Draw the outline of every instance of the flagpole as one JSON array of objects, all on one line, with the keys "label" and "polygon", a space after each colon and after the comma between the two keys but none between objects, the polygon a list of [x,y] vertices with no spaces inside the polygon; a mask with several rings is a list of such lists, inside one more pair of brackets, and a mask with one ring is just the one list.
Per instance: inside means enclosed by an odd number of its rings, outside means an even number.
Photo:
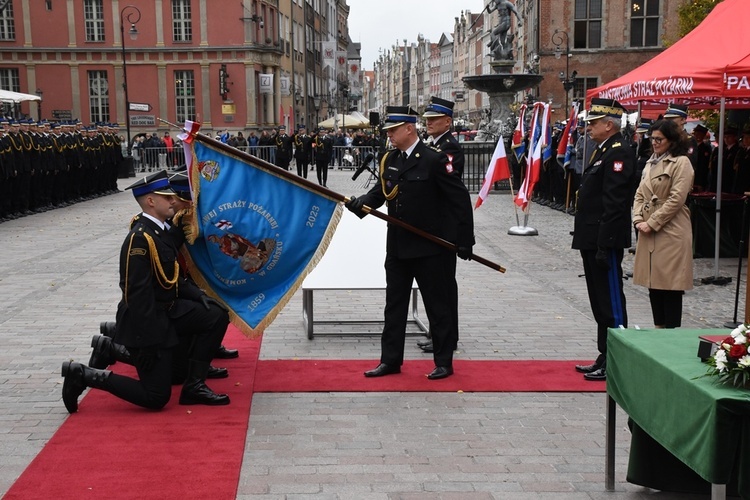
[{"label": "flagpole", "polygon": [[[349,198],[336,192],[314,183],[306,179],[254,156],[202,134],[197,133],[193,135],[195,139],[222,151],[229,155],[237,157],[254,165],[293,182],[302,185],[311,190],[342,203],[348,202]],[[457,245],[369,207],[365,205],[361,210],[389,223],[398,226],[455,252],[459,251]],[[501,273],[505,273],[506,269],[500,265],[482,257],[472,253],[471,259]],[[166,120],[159,118],[160,121],[189,133],[191,132]]]}]

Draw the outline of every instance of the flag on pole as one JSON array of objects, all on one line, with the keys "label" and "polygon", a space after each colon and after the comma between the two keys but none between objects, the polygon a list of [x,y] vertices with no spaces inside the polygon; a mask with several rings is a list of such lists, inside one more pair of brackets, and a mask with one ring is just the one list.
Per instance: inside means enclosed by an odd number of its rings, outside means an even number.
[{"label": "flag on pole", "polygon": [[516,159],[520,162],[523,157],[526,153],[526,145],[524,141],[526,136],[525,125],[525,115],[527,107],[526,104],[522,104],[519,113],[517,124],[512,137],[511,147],[515,155]]},{"label": "flag on pole", "polygon": [[190,238],[186,246],[191,275],[200,286],[228,307],[231,321],[246,335],[258,335],[270,324],[324,254],[341,216],[342,206],[336,201],[304,185],[277,174],[260,162],[256,164],[241,153],[233,154],[218,146],[209,138],[199,134],[191,145],[191,170],[194,206],[192,215],[188,220]]},{"label": "flag on pole", "polygon": [[479,208],[487,197],[493,184],[502,180],[510,178],[510,170],[504,144],[504,138],[501,136],[497,144],[486,172],[484,180],[476,201],[475,209]]},{"label": "flag on pole", "polygon": [[567,167],[570,163],[570,150],[574,148],[572,137],[577,125],[578,102],[574,102],[571,107],[570,115],[565,128],[560,137],[557,149],[557,162],[564,167]]},{"label": "flag on pole", "polygon": [[542,164],[553,157],[554,152],[552,146],[552,137],[551,114],[551,103],[545,103],[543,111],[541,127],[542,147]]},{"label": "flag on pole", "polygon": [[529,147],[530,155],[527,159],[524,178],[514,201],[517,205],[525,209],[530,201],[533,194],[534,185],[538,182],[541,170],[544,141],[543,133],[543,129],[545,118],[545,104],[539,102],[535,104],[531,121]]}]

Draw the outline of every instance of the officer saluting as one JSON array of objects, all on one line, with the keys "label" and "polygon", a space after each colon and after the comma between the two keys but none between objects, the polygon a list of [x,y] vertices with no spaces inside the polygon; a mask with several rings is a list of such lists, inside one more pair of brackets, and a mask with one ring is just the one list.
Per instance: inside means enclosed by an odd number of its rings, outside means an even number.
[{"label": "officer saluting", "polygon": [[617,101],[609,99],[592,99],[591,109],[585,119],[590,138],[598,145],[584,171],[578,195],[577,210],[575,216],[572,248],[580,250],[591,307],[597,326],[597,343],[600,354],[592,365],[576,365],[576,370],[583,373],[586,380],[606,380],[606,352],[607,328],[627,327],[627,318],[625,298],[622,287],[622,269],[623,249],[631,246],[631,205],[635,180],[635,154],[621,133],[622,117],[625,110]]},{"label": "officer saluting", "polygon": [[[360,198],[352,197],[346,204],[347,208],[362,218],[367,214],[363,207],[377,208],[387,202],[389,216],[457,244],[459,257],[469,260],[474,242],[472,206],[467,189],[453,170],[445,154],[427,146],[419,140],[416,129],[417,113],[408,107],[388,107],[384,127],[391,143],[396,149],[388,150],[380,162],[380,182]],[[420,289],[428,318],[433,339],[435,368],[427,377],[431,379],[441,379],[453,375],[452,360],[457,332],[453,327],[454,295],[450,290],[455,279],[455,253],[400,227],[388,225],[385,266],[386,282],[385,323],[381,339],[381,351],[380,365],[364,373],[367,378],[399,373],[403,363],[406,325],[412,283],[415,279]],[[450,214],[455,220],[455,236],[452,240],[446,222]]]}]

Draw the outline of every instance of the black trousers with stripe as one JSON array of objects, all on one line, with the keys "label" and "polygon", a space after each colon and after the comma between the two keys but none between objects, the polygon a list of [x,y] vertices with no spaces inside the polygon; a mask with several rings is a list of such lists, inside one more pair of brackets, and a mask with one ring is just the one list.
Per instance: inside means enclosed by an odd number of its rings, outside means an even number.
[{"label": "black trousers with stripe", "polygon": [[597,346],[600,353],[595,363],[601,366],[606,366],[607,328],[627,327],[626,299],[623,290],[623,273],[622,269],[623,249],[607,249],[607,260],[609,267],[607,268],[599,264],[595,257],[598,250],[580,250],[582,258],[588,294],[593,315],[597,325]]}]

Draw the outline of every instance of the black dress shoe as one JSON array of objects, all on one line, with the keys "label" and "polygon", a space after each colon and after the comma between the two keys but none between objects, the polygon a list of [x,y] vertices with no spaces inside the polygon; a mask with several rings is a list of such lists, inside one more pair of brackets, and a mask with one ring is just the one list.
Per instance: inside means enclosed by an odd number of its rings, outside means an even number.
[{"label": "black dress shoe", "polygon": [[600,368],[592,372],[584,374],[584,379],[592,381],[606,381],[606,368]]},{"label": "black dress shoe", "polygon": [[427,340],[419,341],[417,342],[417,346],[421,348],[427,345],[433,344],[431,339],[425,339]]},{"label": "black dress shoe", "polygon": [[575,365],[575,370],[581,373],[591,373],[599,369],[600,367],[601,366],[595,363],[594,364],[588,365]]},{"label": "black dress shoe", "polygon": [[401,373],[400,366],[387,365],[386,363],[381,363],[374,369],[364,372],[365,377],[378,377],[387,375]]},{"label": "black dress shoe", "polygon": [[427,379],[433,380],[442,379],[452,375],[453,371],[452,367],[445,367],[437,366],[431,373],[427,375]]},{"label": "black dress shoe", "polygon": [[228,377],[228,369],[224,368],[209,366],[206,377],[206,379],[220,379]]},{"label": "black dress shoe", "polygon": [[434,348],[432,342],[429,343],[420,347],[424,353],[432,353],[434,352]]},{"label": "black dress shoe", "polygon": [[216,359],[233,359],[239,356],[238,350],[234,349],[228,349],[224,346],[222,344],[217,351],[214,357]]}]

